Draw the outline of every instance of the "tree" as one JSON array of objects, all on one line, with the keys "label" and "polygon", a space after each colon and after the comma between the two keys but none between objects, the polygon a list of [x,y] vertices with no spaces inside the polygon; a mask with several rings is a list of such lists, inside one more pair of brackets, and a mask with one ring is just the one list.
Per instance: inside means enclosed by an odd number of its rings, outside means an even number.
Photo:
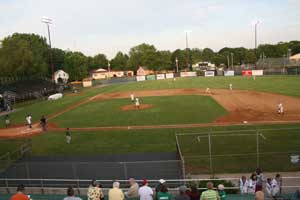
[{"label": "tree", "polygon": [[130,69],[136,71],[139,66],[145,66],[149,68],[150,69],[154,69],[154,70],[158,68],[157,64],[159,63],[159,56],[157,52],[155,47],[153,45],[149,45],[144,43],[130,49],[129,55],[129,59],[127,64]]},{"label": "tree", "polygon": [[80,52],[69,52],[66,54],[65,61],[63,67],[64,71],[65,70],[68,74],[69,72],[70,80],[81,80],[86,77],[88,76],[88,59],[85,55]]},{"label": "tree", "polygon": [[1,76],[16,76],[37,77],[42,76],[51,75],[49,65],[49,49],[45,38],[34,34],[22,34],[16,33],[11,36],[4,38],[2,42],[2,47],[0,50],[0,66]]},{"label": "tree", "polygon": [[213,50],[209,48],[205,48],[202,53],[203,62],[204,61],[211,62],[214,56],[214,54]]},{"label": "tree", "polygon": [[57,48],[53,48],[51,49],[52,53],[53,63],[55,70],[63,69],[64,62],[66,53],[64,53],[66,52],[62,50]]},{"label": "tree", "polygon": [[106,56],[107,55],[101,54],[97,54],[97,55],[93,57],[89,64],[90,64],[89,69],[89,70],[101,68],[107,68],[108,66],[108,60]]},{"label": "tree", "polygon": [[126,70],[127,68],[127,64],[129,57],[127,55],[122,53],[123,52],[118,52],[114,58],[110,61],[111,68],[115,70]]},{"label": "tree", "polygon": [[164,70],[162,69],[170,70],[174,69],[174,66],[176,66],[172,64],[172,53],[169,51],[158,51],[159,63],[156,64],[161,67],[158,69],[160,70]]},{"label": "tree", "polygon": [[179,70],[186,68],[186,54],[184,50],[179,49],[175,50],[172,54],[171,59],[174,66],[176,66],[176,58],[178,61],[178,66]]},{"label": "tree", "polygon": [[197,48],[193,48],[191,51],[191,56],[192,64],[193,64],[203,61],[202,52],[201,50]]}]

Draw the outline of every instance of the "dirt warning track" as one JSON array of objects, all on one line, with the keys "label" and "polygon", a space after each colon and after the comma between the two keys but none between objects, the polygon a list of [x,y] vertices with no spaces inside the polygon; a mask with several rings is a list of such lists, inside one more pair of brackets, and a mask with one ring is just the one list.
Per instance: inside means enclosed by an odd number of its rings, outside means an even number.
[{"label": "dirt warning track", "polygon": [[[129,98],[132,93],[136,97],[159,96],[191,95],[203,95],[210,96],[227,110],[228,114],[217,119],[215,122],[206,124],[183,124],[161,125],[133,126],[95,127],[73,128],[71,130],[85,131],[108,130],[145,129],[177,128],[186,128],[210,126],[222,126],[243,124],[245,121],[249,124],[257,124],[300,123],[300,99],[293,97],[275,94],[261,92],[241,90],[236,90],[212,89],[210,93],[205,93],[205,89],[175,89],[171,90],[154,90],[127,92],[120,92],[105,94],[99,94],[93,97],[84,100],[74,104],[57,113],[48,116],[48,120],[54,118],[91,101],[101,101],[120,98]],[[0,137],[29,137],[35,134],[41,133],[41,128],[37,125],[30,129],[24,126],[6,129],[0,129]],[[277,115],[277,106],[279,102],[282,102],[284,106],[284,115]],[[52,124],[47,130],[60,131],[64,130],[64,128],[57,127]]]}]

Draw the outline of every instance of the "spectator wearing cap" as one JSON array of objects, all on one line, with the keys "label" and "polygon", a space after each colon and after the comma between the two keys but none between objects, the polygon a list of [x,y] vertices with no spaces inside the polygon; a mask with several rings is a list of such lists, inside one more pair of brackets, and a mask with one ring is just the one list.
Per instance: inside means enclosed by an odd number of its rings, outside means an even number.
[{"label": "spectator wearing cap", "polygon": [[190,200],[190,198],[187,194],[186,191],[187,193],[187,188],[184,184],[183,186],[180,186],[179,189],[179,194],[177,196],[176,195],[174,199],[177,200]]},{"label": "spectator wearing cap", "polygon": [[157,200],[171,200],[172,198],[171,194],[169,193],[167,188],[166,185],[162,184],[160,191],[157,193]]},{"label": "spectator wearing cap", "polygon": [[109,190],[108,195],[108,199],[111,200],[124,200],[125,197],[123,191],[118,187],[120,187],[120,183],[118,182],[114,182],[113,184],[113,188]]},{"label": "spectator wearing cap", "polygon": [[153,190],[148,186],[148,182],[145,178],[145,180],[143,180],[142,184],[143,186],[139,188],[138,193],[139,197],[140,195],[140,200],[153,200]]},{"label": "spectator wearing cap", "polygon": [[155,194],[155,199],[157,200],[157,196],[158,192],[162,191],[161,190],[161,187],[164,185],[166,185],[166,181],[164,179],[160,179],[158,182],[159,182],[157,186],[155,188],[156,196]]},{"label": "spectator wearing cap", "polygon": [[200,198],[200,194],[196,185],[192,185],[190,190],[187,191],[187,193],[189,196],[191,200],[199,200]]},{"label": "spectator wearing cap", "polygon": [[100,185],[96,180],[92,180],[92,182],[88,189],[88,193],[87,194],[88,200],[99,200],[104,198],[104,195],[100,187]]},{"label": "spectator wearing cap", "polygon": [[30,200],[30,198],[26,195],[24,193],[25,188],[23,184],[19,184],[21,185],[18,185],[17,189],[17,193],[10,198],[10,200]]},{"label": "spectator wearing cap", "polygon": [[77,197],[75,197],[75,193],[73,187],[69,186],[71,187],[68,187],[67,192],[67,197],[64,198],[64,200],[81,200],[81,198]]},{"label": "spectator wearing cap", "polygon": [[220,198],[218,194],[214,189],[213,191],[213,184],[212,182],[208,182],[207,185],[207,190],[202,193],[200,199],[201,200],[220,200]]},{"label": "spectator wearing cap", "polygon": [[139,185],[136,183],[135,179],[131,178],[127,181],[129,181],[130,186],[129,190],[125,193],[125,196],[128,198],[137,198],[139,196],[138,193],[139,189]]}]

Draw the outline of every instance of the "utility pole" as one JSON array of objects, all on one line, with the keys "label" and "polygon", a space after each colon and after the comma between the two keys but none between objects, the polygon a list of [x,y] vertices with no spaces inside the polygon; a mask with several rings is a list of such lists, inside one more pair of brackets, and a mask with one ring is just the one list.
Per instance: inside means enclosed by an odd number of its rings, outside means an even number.
[{"label": "utility pole", "polygon": [[177,56],[175,60],[176,64],[176,71],[178,74],[179,70],[178,64],[178,60]]}]

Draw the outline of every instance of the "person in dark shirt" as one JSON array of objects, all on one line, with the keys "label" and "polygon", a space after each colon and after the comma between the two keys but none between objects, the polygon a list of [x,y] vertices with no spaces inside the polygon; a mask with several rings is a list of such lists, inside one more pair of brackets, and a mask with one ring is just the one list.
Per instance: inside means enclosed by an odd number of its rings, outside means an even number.
[{"label": "person in dark shirt", "polygon": [[46,131],[46,125],[47,121],[45,117],[46,116],[42,116],[40,120],[40,123],[42,127],[43,131]]},{"label": "person in dark shirt", "polygon": [[200,194],[198,190],[196,185],[192,185],[191,188],[191,190],[189,191],[187,191],[187,193],[189,196],[191,200],[199,200],[200,198]]},{"label": "person in dark shirt", "polygon": [[71,143],[71,136],[69,128],[67,128],[66,131],[66,143],[69,144]]},{"label": "person in dark shirt", "polygon": [[179,194],[176,196],[175,196],[174,200],[190,200],[190,198],[187,194],[186,191],[187,193],[187,187],[185,186],[180,186],[179,189]]}]

